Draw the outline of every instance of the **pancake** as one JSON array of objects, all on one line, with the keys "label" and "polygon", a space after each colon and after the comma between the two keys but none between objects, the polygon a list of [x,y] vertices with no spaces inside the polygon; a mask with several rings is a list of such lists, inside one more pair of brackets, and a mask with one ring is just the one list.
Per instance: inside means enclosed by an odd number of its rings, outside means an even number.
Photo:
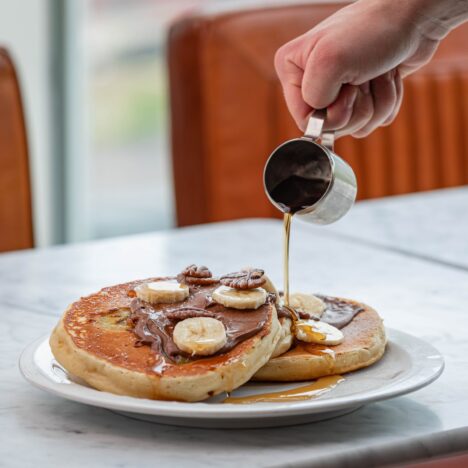
[{"label": "pancake", "polygon": [[[64,368],[96,389],[122,395],[153,399],[189,401],[199,401],[220,393],[232,391],[250,379],[254,373],[268,361],[280,337],[281,331],[273,298],[257,309],[240,311],[211,303],[210,313],[221,319],[223,313],[230,314],[230,320],[235,325],[255,318],[255,322],[243,337],[215,355],[198,359],[185,355],[179,350],[170,349],[160,340],[145,340],[135,332],[135,324],[128,319],[142,311],[135,306],[134,289],[141,284],[174,278],[152,278],[109,287],[83,298],[69,306],[51,335],[50,345],[55,358]],[[158,313],[167,308],[191,303],[196,295],[209,295],[216,286],[190,286],[190,297],[181,303],[152,305],[151,313]],[[234,327],[231,334],[234,340],[239,337],[238,329]]]},{"label": "pancake", "polygon": [[296,381],[309,380],[330,375],[346,373],[369,366],[379,360],[385,352],[386,340],[385,331],[382,320],[376,311],[367,305],[347,299],[337,298],[340,304],[357,307],[359,311],[346,326],[340,327],[344,335],[344,339],[341,344],[334,346],[326,346],[296,341],[290,350],[279,356],[274,357],[254,375],[253,380],[266,381]]}]

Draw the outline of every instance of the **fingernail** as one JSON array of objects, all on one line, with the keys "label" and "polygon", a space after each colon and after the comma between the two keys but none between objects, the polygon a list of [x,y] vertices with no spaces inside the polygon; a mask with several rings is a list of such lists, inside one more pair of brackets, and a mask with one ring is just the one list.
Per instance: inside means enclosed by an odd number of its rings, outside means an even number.
[{"label": "fingernail", "polygon": [[370,84],[369,82],[365,82],[359,86],[361,91],[366,95],[370,93]]}]

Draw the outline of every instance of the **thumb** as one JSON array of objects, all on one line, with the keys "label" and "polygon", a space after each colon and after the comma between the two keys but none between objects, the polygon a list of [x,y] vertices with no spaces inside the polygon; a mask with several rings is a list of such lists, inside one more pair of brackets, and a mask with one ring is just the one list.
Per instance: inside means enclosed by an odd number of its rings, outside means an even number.
[{"label": "thumb", "polygon": [[332,104],[339,96],[341,87],[345,82],[344,77],[346,70],[344,58],[335,45],[329,45],[326,43],[318,41],[315,46],[311,51],[307,60],[302,80],[302,95],[303,101],[312,108],[319,109],[325,108]]}]

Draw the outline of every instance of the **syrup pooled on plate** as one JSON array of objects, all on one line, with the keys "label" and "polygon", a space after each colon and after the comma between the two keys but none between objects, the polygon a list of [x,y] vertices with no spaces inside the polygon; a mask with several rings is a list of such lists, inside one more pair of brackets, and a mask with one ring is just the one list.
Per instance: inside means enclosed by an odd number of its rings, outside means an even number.
[{"label": "syrup pooled on plate", "polygon": [[238,404],[246,404],[268,402],[300,401],[313,399],[324,394],[334,389],[337,385],[345,380],[343,376],[339,375],[334,375],[332,376],[322,377],[309,384],[283,391],[259,394],[242,397],[232,397],[230,396],[223,401],[223,403]]}]

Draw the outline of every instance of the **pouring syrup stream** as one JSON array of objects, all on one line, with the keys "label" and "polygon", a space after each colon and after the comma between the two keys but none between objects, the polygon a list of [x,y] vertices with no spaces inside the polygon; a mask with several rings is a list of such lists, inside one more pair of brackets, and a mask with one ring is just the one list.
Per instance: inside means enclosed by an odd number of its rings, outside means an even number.
[{"label": "pouring syrup stream", "polygon": [[290,236],[291,226],[293,214],[288,212],[289,213],[284,213],[283,222],[283,287],[284,291],[283,296],[283,305],[290,313],[293,322],[292,326],[293,331],[299,318],[295,310],[290,306],[289,279],[289,250]]},{"label": "pouring syrup stream", "polygon": [[292,213],[284,213],[283,226],[284,228],[283,239],[283,285],[284,293],[283,298],[285,306],[289,307],[289,249],[290,233],[292,217]]}]

